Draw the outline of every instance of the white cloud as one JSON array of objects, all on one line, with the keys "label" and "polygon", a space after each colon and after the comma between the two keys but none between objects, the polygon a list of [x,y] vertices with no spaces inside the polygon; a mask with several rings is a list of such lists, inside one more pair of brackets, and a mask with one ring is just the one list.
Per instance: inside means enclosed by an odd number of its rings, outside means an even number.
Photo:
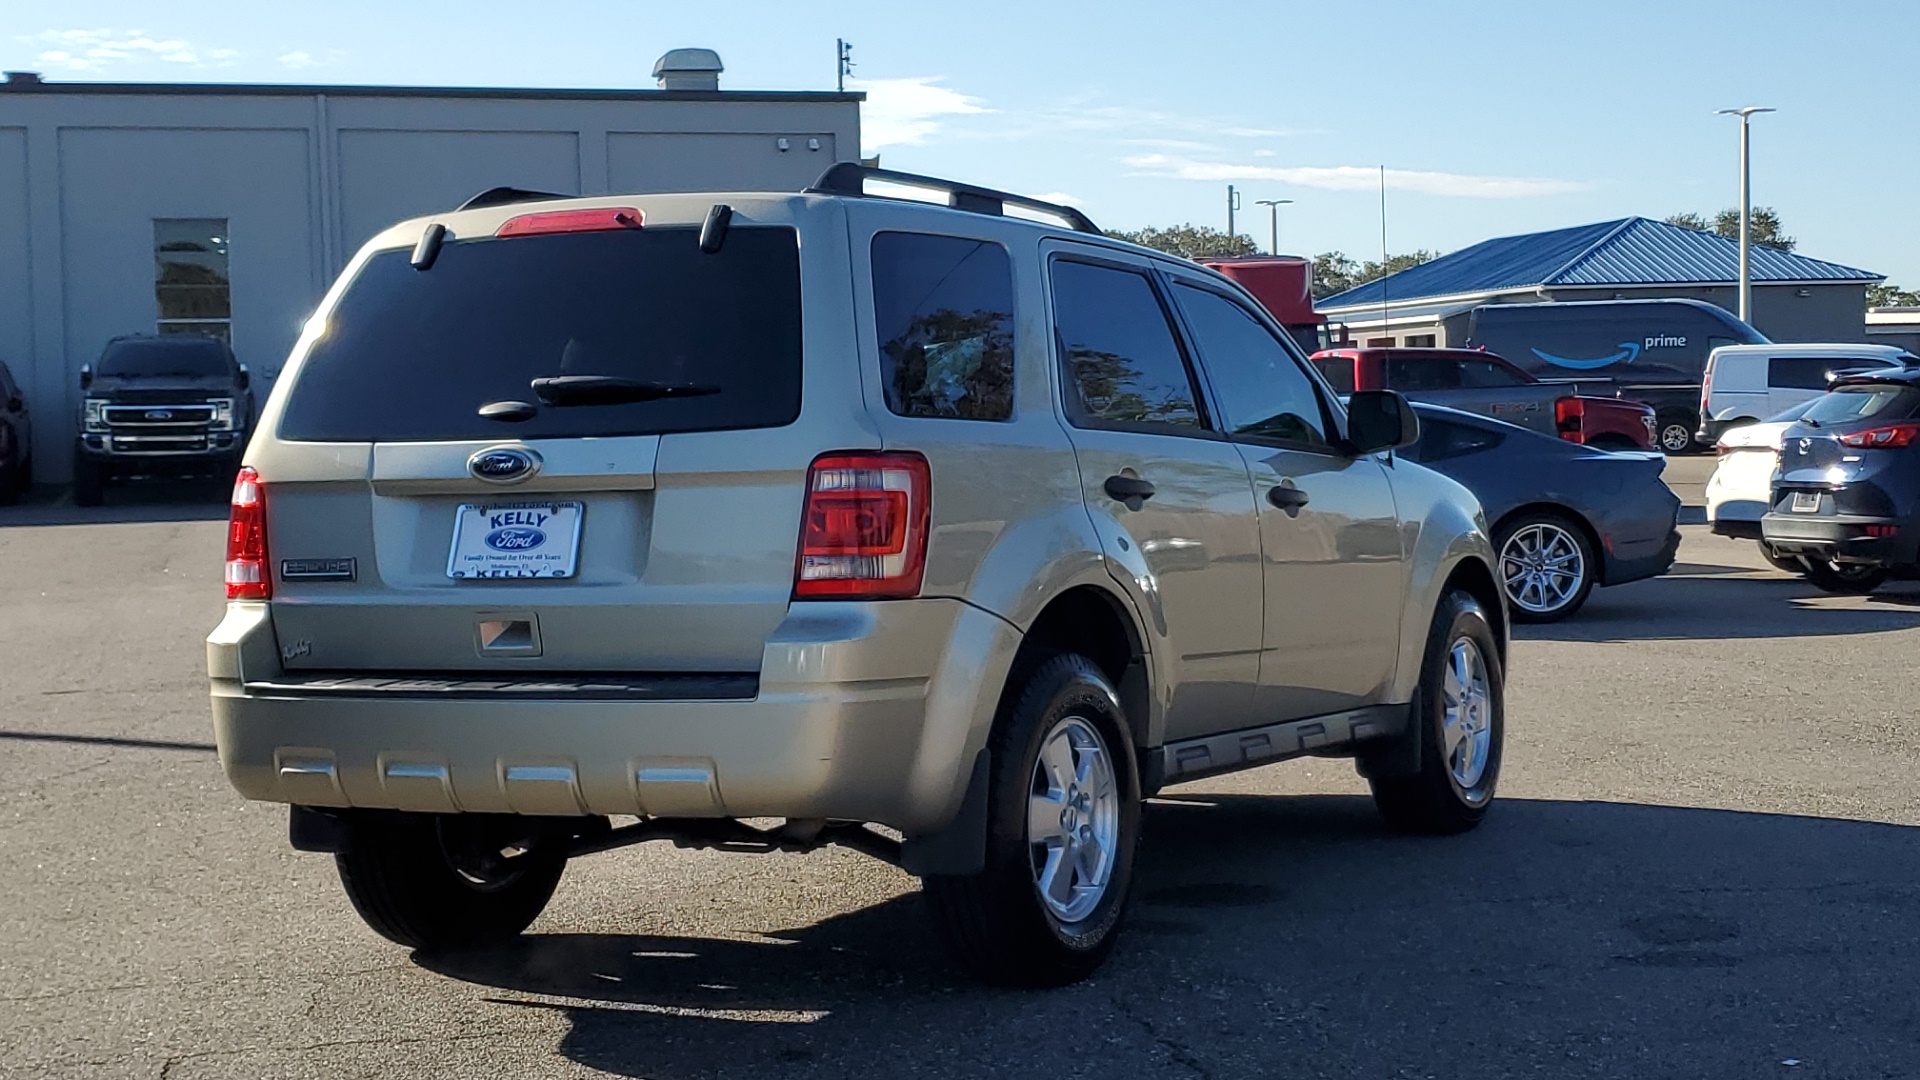
[{"label": "white cloud", "polygon": [[1058,191],[1052,191],[1031,196],[1037,200],[1071,207],[1080,208],[1085,205],[1084,200],[1069,193]]},{"label": "white cloud", "polygon": [[279,64],[288,68],[298,70],[318,66],[320,62],[309,53],[302,50],[296,50],[277,57]]},{"label": "white cloud", "polygon": [[139,29],[91,29],[51,30],[18,38],[22,42],[46,47],[35,58],[44,69],[74,73],[97,73],[113,67],[157,63],[193,66],[230,66],[241,57],[240,51],[229,49],[203,49],[185,40],[156,38]]},{"label": "white cloud", "polygon": [[870,153],[887,146],[921,144],[940,131],[944,117],[990,112],[979,99],[938,84],[942,78],[937,75],[886,79],[848,79],[848,88],[868,94],[861,116],[864,151]]},{"label": "white cloud", "polygon": [[[1194,161],[1161,154],[1148,154],[1123,157],[1122,163],[1145,174],[1204,181],[1266,180],[1334,191],[1376,191],[1381,181],[1380,169],[1370,166],[1316,166],[1282,167]],[[1584,182],[1542,178],[1487,176],[1387,168],[1385,172],[1386,185],[1393,189],[1442,196],[1477,198],[1513,198],[1558,195],[1586,190],[1592,186]]]}]

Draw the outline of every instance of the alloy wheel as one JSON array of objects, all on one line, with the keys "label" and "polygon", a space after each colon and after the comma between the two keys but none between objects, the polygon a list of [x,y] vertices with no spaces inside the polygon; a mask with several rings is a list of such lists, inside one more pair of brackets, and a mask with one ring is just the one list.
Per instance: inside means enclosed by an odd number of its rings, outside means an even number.
[{"label": "alloy wheel", "polygon": [[1501,573],[1510,602],[1531,613],[1546,614],[1562,609],[1579,594],[1588,570],[1580,543],[1562,526],[1548,522],[1536,522],[1520,528],[1507,540],[1500,554]]},{"label": "alloy wheel", "polygon": [[1476,792],[1487,771],[1491,751],[1493,701],[1485,660],[1474,640],[1463,638],[1454,642],[1449,652],[1442,684],[1442,747],[1452,779],[1467,801],[1485,800],[1486,792]]},{"label": "alloy wheel", "polygon": [[1063,924],[1077,923],[1089,917],[1104,897],[1113,875],[1119,838],[1121,798],[1111,755],[1096,727],[1086,718],[1070,715],[1056,722],[1043,739],[1030,786],[1027,832],[1034,884],[1050,913]]}]

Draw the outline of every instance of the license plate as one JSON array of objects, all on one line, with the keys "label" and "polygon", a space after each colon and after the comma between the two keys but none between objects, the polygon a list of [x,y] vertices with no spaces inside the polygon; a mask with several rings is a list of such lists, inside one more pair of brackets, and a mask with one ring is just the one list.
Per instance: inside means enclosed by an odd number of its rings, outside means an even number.
[{"label": "license plate", "polygon": [[1802,491],[1792,493],[1790,512],[1799,513],[1818,513],[1821,506],[1821,495],[1817,492],[1807,492]]},{"label": "license plate", "polygon": [[583,508],[579,502],[552,503],[462,504],[457,511],[447,573],[450,578],[569,578],[575,574]]}]

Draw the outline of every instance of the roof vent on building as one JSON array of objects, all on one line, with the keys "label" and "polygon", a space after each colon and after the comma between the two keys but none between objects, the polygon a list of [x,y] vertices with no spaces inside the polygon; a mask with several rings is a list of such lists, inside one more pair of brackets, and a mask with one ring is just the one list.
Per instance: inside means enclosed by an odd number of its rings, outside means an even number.
[{"label": "roof vent on building", "polygon": [[652,75],[657,79],[659,88],[666,90],[694,90],[717,91],[719,87],[719,75],[725,69],[718,54],[715,50],[700,48],[681,48],[668,51],[656,62]]},{"label": "roof vent on building", "polygon": [[40,72],[16,71],[9,71],[4,73],[6,86],[29,86],[42,84],[43,80]]}]

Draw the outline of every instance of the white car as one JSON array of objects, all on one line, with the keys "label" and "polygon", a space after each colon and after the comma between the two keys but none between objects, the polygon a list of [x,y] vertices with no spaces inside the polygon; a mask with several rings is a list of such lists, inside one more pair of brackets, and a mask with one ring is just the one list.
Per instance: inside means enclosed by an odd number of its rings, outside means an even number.
[{"label": "white car", "polygon": [[[1777,469],[1784,432],[1812,405],[1811,399],[1762,421],[1727,429],[1715,442],[1718,463],[1705,488],[1706,512],[1710,531],[1716,535],[1761,540],[1761,519],[1771,505],[1773,477]],[[1778,557],[1762,542],[1761,553],[1775,567],[1797,573],[1803,570],[1796,558]]]}]

